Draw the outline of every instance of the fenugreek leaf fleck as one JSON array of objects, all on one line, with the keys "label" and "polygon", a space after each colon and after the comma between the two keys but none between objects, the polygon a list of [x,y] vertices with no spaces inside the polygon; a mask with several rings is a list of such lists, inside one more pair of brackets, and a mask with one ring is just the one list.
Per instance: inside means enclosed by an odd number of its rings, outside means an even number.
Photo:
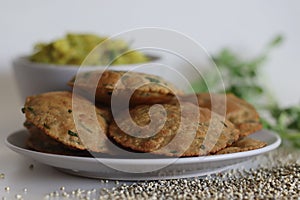
[{"label": "fenugreek leaf fleck", "polygon": [[31,107],[27,107],[27,109],[35,115],[36,115],[35,110]]},{"label": "fenugreek leaf fleck", "polygon": [[50,126],[45,123],[43,125],[46,129],[50,129]]},{"label": "fenugreek leaf fleck", "polygon": [[71,136],[78,137],[78,134],[70,130],[68,130],[68,134]]},{"label": "fenugreek leaf fleck", "polygon": [[160,81],[155,78],[149,77],[144,77],[147,79],[152,83],[160,83]]}]

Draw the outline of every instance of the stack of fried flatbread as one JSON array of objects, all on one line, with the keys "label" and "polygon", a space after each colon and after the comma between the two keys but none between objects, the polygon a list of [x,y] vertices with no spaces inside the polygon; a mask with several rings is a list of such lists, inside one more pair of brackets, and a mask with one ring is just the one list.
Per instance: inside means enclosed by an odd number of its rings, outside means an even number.
[{"label": "stack of fried flatbread", "polygon": [[125,155],[124,152],[139,154],[143,153],[152,155],[178,157],[201,156],[216,154],[224,154],[252,150],[264,147],[266,143],[246,137],[262,128],[258,114],[253,106],[231,94],[213,94],[205,93],[185,95],[171,83],[158,76],[135,72],[113,71],[92,71],[79,74],[67,83],[73,88],[73,93],[66,91],[50,92],[28,97],[22,110],[25,114],[26,120],[24,124],[31,134],[27,142],[29,148],[42,152],[67,155],[88,156],[92,153],[99,155],[110,155],[114,156]]}]

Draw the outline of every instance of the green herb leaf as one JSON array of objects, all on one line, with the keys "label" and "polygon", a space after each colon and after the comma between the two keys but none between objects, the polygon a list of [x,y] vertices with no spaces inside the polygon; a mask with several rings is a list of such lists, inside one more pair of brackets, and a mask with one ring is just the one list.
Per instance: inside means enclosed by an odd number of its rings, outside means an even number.
[{"label": "green herb leaf", "polygon": [[36,114],[33,108],[31,107],[27,107],[27,109],[35,115],[36,115]]},{"label": "green herb leaf", "polygon": [[23,124],[24,126],[28,128],[33,125],[31,122],[25,121]]},{"label": "green herb leaf", "polygon": [[147,79],[152,83],[160,83],[160,81],[155,78],[149,77],[144,77]]},{"label": "green herb leaf", "polygon": [[271,48],[276,46],[282,43],[283,40],[283,36],[281,35],[276,36],[271,42],[270,42],[268,46],[271,47]]},{"label": "green herb leaf", "polygon": [[228,127],[228,126],[225,122],[221,121],[220,121],[227,129]]},{"label": "green herb leaf", "polygon": [[173,150],[171,151],[169,152],[173,154],[179,153],[175,150]]},{"label": "green herb leaf", "polygon": [[[282,35],[278,35],[267,44],[262,54],[250,60],[242,59],[241,56],[227,48],[223,49],[217,54],[212,56],[213,60],[219,69],[225,84],[225,89],[227,93],[232,93],[241,98],[253,104],[256,108],[263,109],[261,111],[270,116],[270,120],[262,118],[261,122],[264,128],[272,130],[280,134],[283,139],[288,141],[293,145],[300,148],[300,105],[297,105],[286,108],[281,108],[276,100],[271,93],[259,80],[261,80],[262,76],[261,70],[267,59],[267,55],[271,49],[282,43],[283,39]],[[193,86],[194,91],[199,92],[208,92],[208,87],[216,92],[222,83],[218,79],[218,75],[208,71],[204,74],[205,80],[201,79],[194,83]]]},{"label": "green herb leaf", "polygon": [[43,125],[46,129],[50,129],[50,126],[45,123]]},{"label": "green herb leaf", "polygon": [[78,134],[70,130],[68,130],[68,134],[71,136],[78,137]]}]

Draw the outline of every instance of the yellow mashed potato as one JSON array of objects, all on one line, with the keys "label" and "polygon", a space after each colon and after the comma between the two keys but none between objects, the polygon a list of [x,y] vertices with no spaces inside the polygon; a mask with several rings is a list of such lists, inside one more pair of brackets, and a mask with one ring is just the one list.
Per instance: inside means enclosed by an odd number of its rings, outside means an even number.
[{"label": "yellow mashed potato", "polygon": [[[115,65],[130,64],[141,63],[149,61],[148,57],[142,53],[138,51],[130,50],[129,45],[125,41],[121,40],[107,40],[106,41],[107,37],[100,37],[96,35],[92,34],[67,34],[64,38],[58,39],[50,43],[40,43],[35,45],[35,53],[30,56],[30,60],[34,62],[55,64],[62,65],[82,65],[84,60],[84,65]],[[102,42],[105,42],[100,45],[98,45]]]}]

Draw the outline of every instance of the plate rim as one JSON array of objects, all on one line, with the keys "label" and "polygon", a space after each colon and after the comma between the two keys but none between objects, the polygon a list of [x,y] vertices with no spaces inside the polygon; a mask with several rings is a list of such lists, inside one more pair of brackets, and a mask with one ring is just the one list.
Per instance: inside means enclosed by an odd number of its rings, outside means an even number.
[{"label": "plate rim", "polygon": [[13,151],[24,156],[28,156],[21,153],[21,152],[25,152],[29,154],[32,154],[36,156],[44,156],[59,159],[76,161],[80,161],[89,162],[89,163],[102,161],[108,163],[115,164],[120,163],[124,164],[145,165],[149,164],[153,165],[162,164],[162,162],[168,162],[173,161],[172,164],[192,164],[199,163],[215,162],[236,159],[254,156],[266,153],[275,149],[278,148],[281,143],[281,139],[279,135],[272,131],[268,130],[262,130],[255,133],[262,132],[266,132],[274,138],[274,142],[262,148],[243,152],[231,153],[230,154],[214,155],[195,157],[171,158],[138,158],[133,159],[127,158],[106,158],[84,157],[76,156],[60,155],[48,153],[40,152],[24,148],[11,143],[9,140],[10,137],[17,134],[24,134],[24,132],[29,132],[25,129],[21,129],[10,134],[6,137],[5,142],[6,146]]}]

